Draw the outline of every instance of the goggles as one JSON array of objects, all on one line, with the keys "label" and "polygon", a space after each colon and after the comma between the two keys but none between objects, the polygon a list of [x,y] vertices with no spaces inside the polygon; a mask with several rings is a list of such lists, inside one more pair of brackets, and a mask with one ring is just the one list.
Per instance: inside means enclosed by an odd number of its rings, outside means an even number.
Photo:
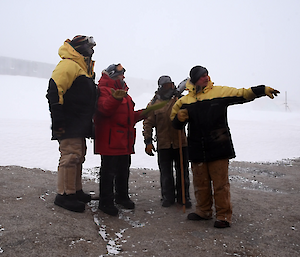
[{"label": "goggles", "polygon": [[93,37],[92,36],[88,37],[86,35],[85,40],[87,40],[87,44],[91,47],[92,47],[96,46],[96,42],[95,42]]},{"label": "goggles", "polygon": [[111,78],[112,78],[125,73],[125,68],[123,68],[123,67],[120,63],[118,64],[113,64],[109,66],[106,70],[106,71]]}]

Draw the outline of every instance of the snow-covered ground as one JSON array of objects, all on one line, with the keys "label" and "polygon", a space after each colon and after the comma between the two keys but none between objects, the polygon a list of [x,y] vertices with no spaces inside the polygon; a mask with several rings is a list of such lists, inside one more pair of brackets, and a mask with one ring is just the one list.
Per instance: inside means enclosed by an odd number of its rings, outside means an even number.
[{"label": "snow-covered ground", "polygon": [[[49,80],[45,79],[17,76],[0,75],[0,105],[1,109],[0,116],[0,150],[1,154],[0,165],[16,165],[31,168],[40,168],[56,171],[59,155],[57,142],[50,140],[51,133],[50,128],[50,119],[47,101],[45,96]],[[229,123],[237,156],[234,160],[258,162],[273,162],[291,158],[296,158],[300,156],[300,112],[284,112],[284,94],[281,94],[278,99],[272,100],[266,97],[247,104],[228,107]],[[136,109],[145,107],[152,97],[156,87],[156,81],[152,82],[127,78],[126,81],[130,88],[129,92],[136,104]],[[136,125],[137,131],[137,136],[135,148],[136,154],[132,155],[132,168],[147,168],[158,169],[156,156],[152,157],[145,154],[142,133],[142,121]],[[100,155],[93,155],[93,142],[88,140],[88,151],[84,168],[91,168],[100,166]]]}]

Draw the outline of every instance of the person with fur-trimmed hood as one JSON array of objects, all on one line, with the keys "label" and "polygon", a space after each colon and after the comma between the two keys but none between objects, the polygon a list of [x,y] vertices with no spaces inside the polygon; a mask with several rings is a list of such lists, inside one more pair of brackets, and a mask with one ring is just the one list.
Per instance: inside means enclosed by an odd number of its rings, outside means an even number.
[{"label": "person with fur-trimmed hood", "polygon": [[134,152],[134,146],[136,134],[135,124],[146,117],[143,114],[143,110],[134,111],[134,103],[128,92],[128,87],[124,80],[124,76],[125,70],[121,64],[112,64],[104,70],[98,84],[100,95],[97,102],[97,109],[94,120],[95,124],[95,153],[101,155],[100,181],[99,186],[99,204],[98,208],[108,215],[115,216],[118,214],[118,209],[114,203],[120,204],[127,209],[134,209],[135,205],[128,195],[128,186],[131,160],[131,156]]},{"label": "person with fur-trimmed hood", "polygon": [[85,159],[86,151],[86,138],[92,137],[92,120],[95,108],[96,98],[96,85],[94,82],[95,75],[93,70],[94,62],[91,58],[94,52],[93,48],[96,44],[93,37],[78,35],[71,40],[67,39],[59,49],[58,53],[62,59],[55,68],[50,79],[46,97],[48,100],[52,123],[52,140],[58,140],[59,144],[60,157],[58,167],[57,193],[54,204],[71,211],[82,212],[85,210],[85,204],[91,200],[91,196],[83,192],[82,187],[82,165]]},{"label": "person with fur-trimmed hood", "polygon": [[230,197],[230,187],[228,175],[228,171],[229,159],[234,158],[235,154],[227,119],[227,108],[231,105],[245,103],[266,95],[273,99],[280,92],[272,88],[263,85],[251,87],[250,89],[221,86],[215,86],[208,75],[207,69],[201,66],[194,66],[190,72],[190,79],[186,84],[189,93],[181,98],[174,104],[171,115],[172,124],[177,129],[182,129],[188,122],[188,141],[189,159],[192,163],[192,167],[194,188],[194,192],[197,203],[195,212],[188,214],[188,220],[207,220],[212,218],[212,207],[214,198],[216,213],[216,220],[213,227],[220,228],[230,227],[232,216],[232,207]]}]

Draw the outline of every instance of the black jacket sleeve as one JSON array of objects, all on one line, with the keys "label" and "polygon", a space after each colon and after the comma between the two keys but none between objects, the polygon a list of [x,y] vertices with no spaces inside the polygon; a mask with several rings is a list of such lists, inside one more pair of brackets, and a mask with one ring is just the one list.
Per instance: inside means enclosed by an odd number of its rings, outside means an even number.
[{"label": "black jacket sleeve", "polygon": [[55,82],[52,78],[49,80],[49,84],[46,97],[48,99],[49,109],[51,114],[52,124],[52,129],[55,130],[59,129],[60,128],[65,128],[65,118],[63,112],[63,105],[59,103],[59,101],[58,90]]}]

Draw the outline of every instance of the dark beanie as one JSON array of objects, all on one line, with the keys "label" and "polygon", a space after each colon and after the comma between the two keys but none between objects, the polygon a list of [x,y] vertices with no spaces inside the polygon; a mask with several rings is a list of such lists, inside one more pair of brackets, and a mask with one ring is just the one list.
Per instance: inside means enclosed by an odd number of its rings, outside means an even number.
[{"label": "dark beanie", "polygon": [[160,87],[167,83],[173,83],[170,77],[171,76],[164,75],[162,76],[158,79],[158,86]]},{"label": "dark beanie", "polygon": [[199,66],[194,66],[190,71],[190,80],[194,85],[206,72],[208,75],[208,70],[204,67],[197,65]]}]

